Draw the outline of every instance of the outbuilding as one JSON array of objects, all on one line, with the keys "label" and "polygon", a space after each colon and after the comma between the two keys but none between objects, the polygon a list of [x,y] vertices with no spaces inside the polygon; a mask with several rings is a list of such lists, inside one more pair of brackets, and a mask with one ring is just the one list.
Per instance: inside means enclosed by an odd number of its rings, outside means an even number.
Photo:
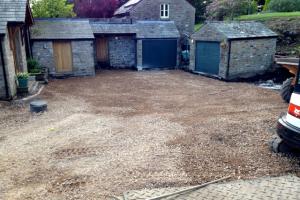
[{"label": "outbuilding", "polygon": [[17,84],[16,77],[17,73],[23,72],[27,72],[27,65],[26,58],[31,56],[30,46],[29,39],[29,27],[33,24],[33,20],[29,2],[28,0],[20,0],[16,1],[6,0],[1,0],[0,3],[0,99],[8,100],[14,98],[17,92]]},{"label": "outbuilding", "polygon": [[179,55],[180,47],[178,43],[180,36],[179,32],[174,22],[170,21],[130,21],[126,23],[105,22],[98,20],[91,20],[91,26],[96,39],[95,41],[96,57],[96,61],[98,68],[108,67],[113,68],[134,68],[139,70],[146,69],[173,69],[177,67],[179,63]]},{"label": "outbuilding", "polygon": [[96,65],[98,69],[105,68],[116,68],[114,69],[123,68],[136,68],[136,35],[137,31],[136,26],[131,20],[127,22],[117,23],[119,22],[112,22],[99,20],[90,20],[91,27],[95,37],[95,53]]},{"label": "outbuilding", "polygon": [[247,78],[264,73],[269,70],[272,65],[276,49],[277,35],[261,23],[255,22],[209,22],[203,26],[200,30],[191,36],[191,50],[189,70],[195,72],[218,77],[229,80],[239,78]]},{"label": "outbuilding", "polygon": [[49,68],[49,74],[56,77],[61,76],[84,76],[95,75],[94,43],[94,35],[88,20],[82,19],[36,19],[34,25],[31,30],[32,47],[33,57],[43,66]]},{"label": "outbuilding", "polygon": [[170,21],[137,21],[136,25],[138,30],[137,33],[137,69],[149,69],[158,68],[163,69],[165,68],[170,69],[175,69],[179,64],[179,59],[180,47],[179,42],[180,34],[174,22]]}]

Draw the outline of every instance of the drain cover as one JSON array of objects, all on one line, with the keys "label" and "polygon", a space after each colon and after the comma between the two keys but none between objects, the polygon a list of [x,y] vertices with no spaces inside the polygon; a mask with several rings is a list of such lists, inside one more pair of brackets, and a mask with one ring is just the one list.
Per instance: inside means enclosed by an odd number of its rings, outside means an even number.
[{"label": "drain cover", "polygon": [[30,111],[33,112],[37,113],[46,111],[47,109],[47,102],[43,100],[34,100],[36,101],[32,101],[30,104]]}]

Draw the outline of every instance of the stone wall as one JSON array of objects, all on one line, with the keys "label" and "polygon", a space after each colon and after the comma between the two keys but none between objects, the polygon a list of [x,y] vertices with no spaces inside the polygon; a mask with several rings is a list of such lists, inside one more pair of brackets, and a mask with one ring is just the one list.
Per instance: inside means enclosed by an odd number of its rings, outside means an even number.
[{"label": "stone wall", "polygon": [[142,40],[137,40],[137,68],[139,71],[143,69],[143,49]]},{"label": "stone wall", "polygon": [[50,74],[55,74],[55,64],[53,52],[53,48],[52,41],[33,41],[32,46],[32,51],[34,60],[35,59],[39,62],[42,67],[47,67],[48,69]]},{"label": "stone wall", "polygon": [[239,77],[246,78],[260,74],[266,72],[272,65],[273,61],[273,57],[276,51],[276,38],[267,38],[265,39],[243,40],[237,40],[231,42],[231,53],[229,69],[229,75],[228,79],[241,78]]},{"label": "stone wall", "polygon": [[136,65],[136,42],[134,38],[129,36],[119,36],[117,37],[110,37],[109,40],[109,54],[110,66],[114,68],[134,68]]},{"label": "stone wall", "polygon": [[160,18],[160,5],[163,4],[169,4],[170,6],[169,20],[174,21],[178,29],[181,34],[186,34],[190,35],[194,32],[195,16],[195,8],[185,0],[143,0],[138,4],[130,11],[130,15],[129,17],[135,20],[164,20]]},{"label": "stone wall", "polygon": [[72,41],[72,45],[73,63],[73,74],[76,76],[90,76],[90,75],[94,76],[95,74],[95,59],[94,43],[91,39],[87,41]]},{"label": "stone wall", "polygon": [[73,71],[69,73],[57,73],[55,63],[53,52],[53,48],[52,41],[33,41],[32,49],[33,53],[33,57],[38,60],[41,65],[48,68],[50,75],[56,76],[69,75],[76,76],[80,76],[95,75],[95,71],[94,46],[92,40],[83,41],[85,40],[80,40],[76,41],[71,41],[72,51]]}]

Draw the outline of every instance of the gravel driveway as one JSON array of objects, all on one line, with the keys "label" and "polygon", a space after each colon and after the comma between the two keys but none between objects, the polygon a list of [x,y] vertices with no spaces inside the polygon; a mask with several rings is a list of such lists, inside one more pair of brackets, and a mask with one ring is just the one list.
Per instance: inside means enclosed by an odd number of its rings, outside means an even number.
[{"label": "gravel driveway", "polygon": [[28,111],[28,107],[17,108],[5,103],[0,103],[0,199],[107,199],[109,195],[119,195],[124,191],[147,188],[172,186],[177,187],[201,183],[232,174],[233,179],[245,179],[269,175],[274,176],[290,173],[299,173],[299,161],[270,153],[267,143],[271,137],[278,115],[286,110],[287,106],[275,92],[244,83],[228,83],[195,75],[180,71],[103,71],[95,77],[66,79],[52,81],[44,90],[40,97],[48,101],[49,111],[40,115],[31,115]]}]

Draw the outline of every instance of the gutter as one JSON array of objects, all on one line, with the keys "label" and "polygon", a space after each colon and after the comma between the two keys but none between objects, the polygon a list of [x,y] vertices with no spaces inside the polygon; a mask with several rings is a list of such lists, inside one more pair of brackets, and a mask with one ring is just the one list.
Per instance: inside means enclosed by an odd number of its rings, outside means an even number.
[{"label": "gutter", "polygon": [[8,86],[7,75],[5,67],[4,55],[2,45],[2,41],[0,37],[0,55],[3,68],[3,73],[5,85],[6,94],[6,98],[9,99],[9,90]]}]

